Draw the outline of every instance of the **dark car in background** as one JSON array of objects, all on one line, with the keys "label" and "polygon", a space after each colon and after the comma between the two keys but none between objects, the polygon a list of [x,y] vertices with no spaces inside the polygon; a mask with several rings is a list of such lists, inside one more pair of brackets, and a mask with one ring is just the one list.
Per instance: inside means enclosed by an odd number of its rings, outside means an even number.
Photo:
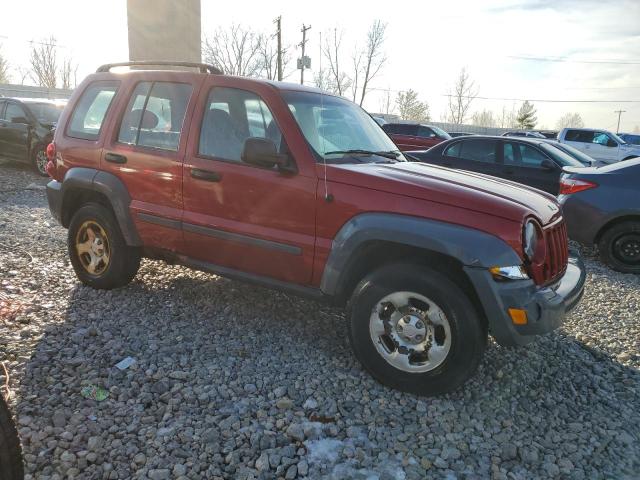
[{"label": "dark car in background", "polygon": [[634,145],[640,145],[640,133],[635,134],[625,133],[619,133],[618,136],[626,142],[626,143]]},{"label": "dark car in background", "polygon": [[460,137],[465,136],[477,136],[477,134],[476,133],[462,132],[448,132],[449,136],[452,138]]},{"label": "dark car in background", "polygon": [[570,145],[561,143],[556,140],[549,139],[545,142],[562,151],[573,158],[581,163],[585,166],[595,166],[604,165],[605,163],[594,159],[585,153],[575,148]]},{"label": "dark car in background", "polygon": [[401,151],[416,150],[426,149],[451,138],[449,134],[443,130],[435,126],[413,123],[401,122],[399,123],[389,123],[381,126],[385,132],[386,132]]},{"label": "dark car in background", "polygon": [[52,141],[54,130],[65,104],[63,101],[57,101],[34,99],[19,99],[0,97],[0,157],[21,162],[29,163],[43,176],[47,176],[46,167],[47,160],[46,151],[47,145]]},{"label": "dark car in background", "polygon": [[547,143],[546,139],[515,137],[472,136],[455,138],[442,143],[426,151],[410,151],[407,155],[417,160],[437,165],[487,174],[531,186],[555,195],[559,193],[559,183],[563,168],[568,166],[580,168],[585,166],[567,154]]},{"label": "dark car in background", "polygon": [[538,138],[542,139],[547,138],[546,136],[541,133],[533,131],[509,131],[504,133],[503,132],[502,136],[517,137],[521,137]]},{"label": "dark car in background", "polygon": [[589,246],[597,244],[601,259],[613,269],[627,273],[640,273],[640,157],[596,168],[566,168],[561,180],[561,187],[558,199],[562,206],[567,225],[569,238]]}]

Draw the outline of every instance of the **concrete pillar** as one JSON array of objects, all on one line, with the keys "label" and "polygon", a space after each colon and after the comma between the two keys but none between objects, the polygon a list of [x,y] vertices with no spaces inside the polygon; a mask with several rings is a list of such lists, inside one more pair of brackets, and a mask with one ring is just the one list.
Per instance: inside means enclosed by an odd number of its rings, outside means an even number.
[{"label": "concrete pillar", "polygon": [[127,0],[128,39],[129,45],[129,61],[150,60],[201,62],[201,23],[200,0]]}]

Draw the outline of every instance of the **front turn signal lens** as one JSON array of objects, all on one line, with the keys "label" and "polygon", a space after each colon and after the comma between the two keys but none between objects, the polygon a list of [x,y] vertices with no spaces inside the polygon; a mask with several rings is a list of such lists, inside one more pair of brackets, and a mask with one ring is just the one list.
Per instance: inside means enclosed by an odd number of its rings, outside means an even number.
[{"label": "front turn signal lens", "polygon": [[508,308],[508,312],[514,325],[526,325],[528,322],[527,314],[525,310],[521,309],[513,308]]}]

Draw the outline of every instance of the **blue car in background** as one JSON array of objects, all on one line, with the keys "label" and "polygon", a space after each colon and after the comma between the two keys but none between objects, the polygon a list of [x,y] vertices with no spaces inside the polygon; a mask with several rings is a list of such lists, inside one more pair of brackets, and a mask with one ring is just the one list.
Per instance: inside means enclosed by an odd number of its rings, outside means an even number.
[{"label": "blue car in background", "polygon": [[625,133],[621,133],[617,135],[629,144],[640,145],[640,133],[636,134]]},{"label": "blue car in background", "polygon": [[581,168],[565,167],[560,180],[560,189],[558,200],[563,208],[563,215],[567,225],[569,238],[589,246],[597,244],[602,261],[615,270],[626,273],[640,274],[640,157],[604,166]]}]

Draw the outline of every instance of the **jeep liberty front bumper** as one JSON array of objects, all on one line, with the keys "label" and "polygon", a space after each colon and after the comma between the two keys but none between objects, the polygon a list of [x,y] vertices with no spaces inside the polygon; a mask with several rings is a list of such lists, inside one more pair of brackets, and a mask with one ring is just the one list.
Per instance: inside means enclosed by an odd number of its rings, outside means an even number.
[{"label": "jeep liberty front bumper", "polygon": [[[543,287],[538,286],[531,280],[496,281],[487,269],[472,267],[464,267],[475,288],[489,324],[489,331],[498,344],[505,346],[525,345],[534,340],[535,336],[547,333],[557,328],[564,322],[566,315],[579,301],[583,294],[586,277],[586,269],[578,252],[571,250],[566,272],[556,283]],[[514,324],[508,312],[509,307],[525,310],[527,315],[527,323],[522,325]]]}]

